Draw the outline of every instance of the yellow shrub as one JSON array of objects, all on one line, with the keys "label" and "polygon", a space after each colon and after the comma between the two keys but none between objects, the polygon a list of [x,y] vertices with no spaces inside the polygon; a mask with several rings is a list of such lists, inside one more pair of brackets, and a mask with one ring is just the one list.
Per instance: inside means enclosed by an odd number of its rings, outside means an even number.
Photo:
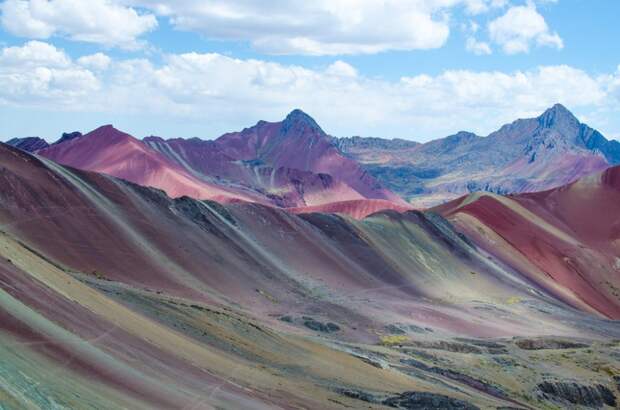
[{"label": "yellow shrub", "polygon": [[386,346],[390,346],[399,345],[404,343],[408,341],[410,339],[406,336],[402,335],[392,335],[388,336],[381,336],[380,339],[382,345]]}]

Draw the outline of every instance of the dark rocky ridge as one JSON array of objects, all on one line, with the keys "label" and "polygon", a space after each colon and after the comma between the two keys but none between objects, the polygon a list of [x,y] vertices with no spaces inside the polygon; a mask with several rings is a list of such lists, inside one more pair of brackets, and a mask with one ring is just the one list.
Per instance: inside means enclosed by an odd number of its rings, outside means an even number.
[{"label": "dark rocky ridge", "polygon": [[75,132],[63,133],[61,137],[61,138],[52,144],[53,145],[59,144],[78,138],[82,137],[83,135],[82,133],[78,131],[73,131]]},{"label": "dark rocky ridge", "polygon": [[599,408],[605,405],[616,407],[616,402],[615,397],[611,390],[604,386],[599,384],[589,386],[579,384],[574,382],[544,381],[538,385],[538,388],[545,398],[564,401],[574,404],[595,408]]},{"label": "dark rocky ridge", "polygon": [[45,140],[39,137],[25,137],[23,138],[14,138],[7,141],[6,144],[13,146],[27,152],[32,152],[36,151],[40,149],[47,148],[49,145]]},{"label": "dark rocky ridge", "polygon": [[464,401],[439,394],[424,392],[419,392],[412,391],[408,392],[405,392],[397,396],[389,398],[383,401],[383,404],[391,407],[403,409],[428,410],[435,410],[439,409],[448,410],[455,410],[459,409],[470,410],[479,410],[478,407],[470,403]]}]

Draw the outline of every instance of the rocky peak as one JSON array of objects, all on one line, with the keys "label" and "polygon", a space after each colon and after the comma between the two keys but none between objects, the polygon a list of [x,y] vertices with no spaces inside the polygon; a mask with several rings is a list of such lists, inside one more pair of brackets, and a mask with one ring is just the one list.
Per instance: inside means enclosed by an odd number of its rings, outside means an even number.
[{"label": "rocky peak", "polygon": [[78,138],[82,137],[82,133],[78,131],[74,131],[74,132],[67,133],[63,133],[60,139],[53,143],[52,145],[56,145],[65,142]]},{"label": "rocky peak", "polygon": [[565,107],[560,104],[555,104],[554,106],[546,110],[542,115],[538,117],[538,121],[541,127],[546,128],[552,128],[557,129],[561,132],[566,131],[574,131],[578,128],[580,124],[576,117]]},{"label": "rocky peak", "polygon": [[296,133],[301,134],[308,131],[318,133],[324,134],[323,130],[319,126],[314,119],[300,109],[295,109],[289,113],[282,123],[281,130],[282,134],[287,134],[292,131],[297,131]]}]

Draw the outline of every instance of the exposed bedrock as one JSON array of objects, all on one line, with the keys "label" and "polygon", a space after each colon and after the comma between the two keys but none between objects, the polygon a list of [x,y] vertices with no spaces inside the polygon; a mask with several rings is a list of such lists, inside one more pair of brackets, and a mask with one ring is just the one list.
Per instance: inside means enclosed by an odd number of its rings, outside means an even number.
[{"label": "exposed bedrock", "polygon": [[394,397],[389,398],[383,401],[383,404],[391,407],[403,409],[429,410],[434,409],[434,410],[441,409],[450,410],[457,409],[476,410],[480,408],[465,401],[434,393],[409,391]]},{"label": "exposed bedrock", "polygon": [[556,401],[560,401],[595,408],[599,408],[605,405],[615,407],[617,402],[615,397],[610,389],[600,384],[592,385],[583,385],[573,382],[547,381],[538,384],[537,388],[542,394],[544,398]]}]

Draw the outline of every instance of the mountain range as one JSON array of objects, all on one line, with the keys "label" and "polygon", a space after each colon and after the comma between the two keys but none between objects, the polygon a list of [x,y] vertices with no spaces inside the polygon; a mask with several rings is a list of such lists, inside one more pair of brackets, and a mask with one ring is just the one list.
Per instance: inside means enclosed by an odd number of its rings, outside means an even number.
[{"label": "mountain range", "polygon": [[401,140],[391,140],[369,139],[356,137],[335,139],[336,145],[346,154],[360,163],[374,176],[387,187],[400,195],[416,207],[432,206],[470,192],[483,191],[507,194],[539,191],[569,183],[580,177],[620,163],[620,142],[613,140],[608,140],[597,131],[578,121],[576,117],[562,105],[557,104],[536,118],[517,120],[484,137],[467,132],[462,132],[423,144],[412,143]]},{"label": "mountain range", "polygon": [[483,138],[466,132],[424,144],[403,140],[330,137],[309,115],[295,109],[281,122],[265,122],[212,140],[148,137],[140,140],[107,124],[88,133],[68,132],[51,145],[36,136],[0,143],[0,408],[80,408],[185,409],[210,408],[557,409],[617,408],[620,402],[620,170],[617,144],[583,124],[558,104],[535,119],[518,120]]},{"label": "mountain range", "polygon": [[[472,193],[424,212],[404,209],[380,211],[358,219],[308,207],[295,208],[295,213],[256,201],[237,200],[223,203],[184,196],[173,198],[163,191],[128,182],[135,169],[150,169],[155,176],[187,177],[190,173],[153,148],[109,127],[50,147],[38,156],[0,143],[0,390],[3,406],[19,408],[25,403],[44,408],[434,408],[457,409],[556,408],[615,408],[618,403],[618,339],[620,335],[620,167],[614,167],[545,192],[507,196],[482,192]],[[280,134],[283,124],[277,124],[278,134],[246,131],[255,141],[234,144],[228,153],[284,166],[265,139]],[[77,150],[97,159],[78,166],[116,165],[105,174],[64,166],[48,158]],[[349,201],[350,211],[385,199]],[[342,179],[366,174],[355,168]],[[330,210],[348,212],[341,201]],[[317,162],[295,158],[310,169]],[[99,141],[114,142],[102,151]],[[238,142],[240,133],[227,137]]]},{"label": "mountain range", "polygon": [[289,208],[324,205],[339,201],[384,200],[386,204],[424,208],[431,207],[470,192],[483,191],[506,194],[538,191],[562,185],[620,162],[620,142],[608,140],[598,132],[581,123],[562,105],[557,104],[536,118],[516,120],[484,138],[465,131],[423,144],[400,139],[360,138],[336,138],[329,135],[309,116],[300,110],[294,110],[281,122],[260,122],[239,132],[228,133],[214,140],[150,137],[140,140],[107,125],[83,135],[78,132],[64,134],[60,140],[50,145],[41,138],[33,137],[11,139],[8,144],[73,167],[100,172],[164,190],[173,197],[186,195],[201,199],[224,201],[242,200]]},{"label": "mountain range", "polygon": [[[62,164],[119,177],[138,184],[160,188],[173,197],[187,195],[195,198],[228,201],[238,200],[268,204],[283,207],[315,206],[340,201],[368,199],[379,199],[402,205],[407,205],[397,195],[384,188],[354,160],[345,157],[313,119],[299,110],[293,110],[282,122],[270,123],[262,121],[240,132],[226,134],[213,141],[194,139],[164,139],[151,136],[141,140],[107,125],[85,134],[67,134],[58,142],[48,145],[39,139],[12,139],[8,144],[33,152]],[[72,139],[66,135],[75,135]]]}]

